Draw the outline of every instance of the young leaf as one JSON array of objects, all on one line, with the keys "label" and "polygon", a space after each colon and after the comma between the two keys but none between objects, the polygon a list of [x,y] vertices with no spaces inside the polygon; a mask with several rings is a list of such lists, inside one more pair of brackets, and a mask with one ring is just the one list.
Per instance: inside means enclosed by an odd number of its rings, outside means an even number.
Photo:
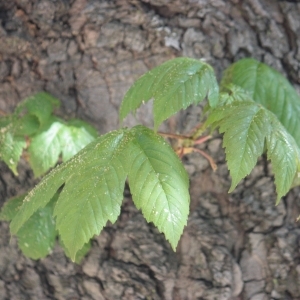
[{"label": "young leaf", "polygon": [[[81,249],[77,252],[74,260],[73,261],[78,264],[79,264],[89,251],[91,247],[91,241],[90,241],[86,243],[85,243]],[[60,245],[63,249],[67,257],[71,258],[70,254],[68,250],[63,243],[63,242],[60,238]]]},{"label": "young leaf", "polygon": [[[54,220],[52,216],[53,212],[53,206],[57,199],[58,194],[56,194],[47,206],[43,208],[38,209],[24,224],[17,234],[19,247],[25,255],[33,259],[37,259],[42,258],[49,254],[53,247],[55,242],[56,236],[55,224]],[[6,202],[1,211],[0,216],[0,220],[10,221],[15,217],[23,203],[23,201],[26,196],[26,194],[11,199],[7,202]]]},{"label": "young leaf", "polygon": [[221,84],[221,88],[231,83],[240,87],[247,91],[253,100],[263,105],[267,109],[273,112],[290,134],[294,137],[299,147],[300,145],[300,98],[297,92],[285,78],[279,73],[270,67],[256,60],[247,58],[239,61],[230,66],[225,72]]},{"label": "young leaf", "polygon": [[28,149],[29,155],[29,161],[36,177],[47,171],[56,164],[61,153],[62,153],[63,162],[68,160],[89,143],[94,140],[98,133],[93,128],[82,121],[76,120],[72,120],[67,124],[54,117],[50,117],[38,134],[33,137]]},{"label": "young leaf", "polygon": [[248,175],[255,165],[259,156],[263,153],[265,144],[266,143],[268,157],[272,163],[275,176],[275,182],[278,195],[278,200],[289,191],[293,183],[297,170],[300,166],[300,154],[298,146],[293,138],[281,124],[273,113],[269,111],[259,104],[252,101],[246,101],[242,102],[235,102],[229,105],[219,107],[212,111],[206,123],[215,127],[219,127],[219,131],[224,134],[223,146],[226,148],[226,158],[232,179],[232,183],[229,193],[233,190],[241,179]]},{"label": "young leaf", "polygon": [[30,145],[28,149],[29,157],[29,161],[30,165],[33,170],[36,177],[37,177],[44,173],[54,166],[57,162],[59,158],[61,151],[59,135],[59,131],[61,130],[64,125],[57,118],[52,117],[48,121],[41,129],[39,133],[32,138]]},{"label": "young leaf", "polygon": [[175,251],[177,244],[186,224],[189,211],[189,194],[188,192],[189,180],[185,170],[182,164],[170,146],[159,136],[147,128],[140,126],[136,126],[133,131],[135,137],[129,150],[130,154],[128,158],[130,165],[128,177],[130,188],[135,205],[142,210],[143,214],[148,222],[152,221],[159,231],[164,233]]},{"label": "young leaf", "polygon": [[0,216],[0,220],[3,221],[11,221],[15,216],[23,203],[23,201],[27,194],[25,194],[13,198],[6,202],[1,209]]},{"label": "young leaf", "polygon": [[81,120],[73,119],[68,122],[66,126],[63,126],[58,135],[60,143],[62,154],[62,159],[64,162],[68,160],[72,157],[83,148],[91,142],[98,137],[97,131],[91,126]]},{"label": "young leaf", "polygon": [[39,259],[44,257],[48,255],[51,251],[55,243],[56,237],[57,235],[55,227],[55,222],[53,216],[53,206],[58,197],[54,197],[47,206],[43,207],[36,211],[22,227],[17,234],[19,247],[26,256],[35,259]]},{"label": "young leaf", "polygon": [[16,176],[18,174],[17,171],[17,166],[23,150],[25,148],[26,144],[24,137],[14,136],[13,122],[4,127],[0,128],[0,160],[3,160],[13,172]]},{"label": "young leaf", "polygon": [[216,107],[218,100],[218,85],[212,67],[204,62],[199,60],[184,57],[180,57],[166,62],[150,71],[145,74],[136,81],[126,94],[123,100],[120,110],[120,120],[122,121],[131,111],[135,111],[142,103],[154,98],[153,106],[154,124],[155,130],[165,120],[182,109],[186,108],[190,105],[200,103],[207,95],[210,107]]},{"label": "young leaf", "polygon": [[41,92],[29,97],[20,103],[18,107],[16,109],[14,114],[18,116],[24,109],[26,109],[28,114],[31,115],[36,116],[38,119],[40,124],[42,125],[47,122],[47,121],[50,117],[53,111],[56,107],[59,107],[60,103],[58,99],[57,99],[51,95],[45,92]]}]

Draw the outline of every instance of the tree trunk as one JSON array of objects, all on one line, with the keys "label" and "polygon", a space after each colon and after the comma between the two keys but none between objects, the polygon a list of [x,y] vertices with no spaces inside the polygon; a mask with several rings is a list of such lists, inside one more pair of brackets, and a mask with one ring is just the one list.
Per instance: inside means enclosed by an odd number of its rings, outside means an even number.
[{"label": "tree trunk", "polygon": [[[109,224],[93,242],[93,248],[79,266],[69,261],[58,246],[47,258],[36,261],[24,257],[18,249],[16,239],[10,237],[7,222],[0,223],[0,300],[38,299],[164,299],[168,300],[221,299],[265,300],[270,299],[300,299],[300,227],[296,220],[300,212],[300,189],[294,189],[275,207],[276,196],[270,165],[262,157],[251,174],[242,182],[232,194],[228,194],[230,180],[220,136],[216,135],[204,146],[219,165],[214,173],[205,159],[197,154],[192,154],[184,160],[191,182],[191,210],[189,219],[176,253],[152,224],[147,224],[140,211],[135,209],[127,191],[119,220],[113,225]],[[126,0],[111,1],[107,0],[0,0],[0,111],[10,113],[20,100],[38,91],[45,90],[60,99],[63,105],[59,113],[66,118],[79,117],[95,125],[101,134],[118,128],[118,109],[125,92],[138,76],[165,60],[178,56],[203,58],[214,67],[218,77],[229,64],[243,57],[253,57],[272,66],[281,72],[299,89],[300,85],[300,6],[296,1],[256,0],[183,0]],[[19,166],[19,177],[14,177],[4,164],[0,163],[0,199],[1,205],[12,196],[28,190],[35,182],[26,162],[22,160]],[[194,107],[175,117],[165,127],[187,132],[197,123],[202,107]],[[138,121],[151,127],[151,107],[145,104],[137,114]],[[135,124],[136,119],[132,117],[125,120],[128,126]]]}]

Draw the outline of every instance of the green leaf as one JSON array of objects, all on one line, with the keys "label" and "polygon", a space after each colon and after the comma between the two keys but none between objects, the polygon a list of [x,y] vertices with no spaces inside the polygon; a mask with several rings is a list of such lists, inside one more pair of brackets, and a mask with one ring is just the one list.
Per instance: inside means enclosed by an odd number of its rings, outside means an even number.
[{"label": "green leaf", "polygon": [[80,120],[75,119],[69,121],[66,126],[65,126],[60,130],[59,135],[60,145],[62,153],[62,158],[64,162],[68,160],[72,157],[83,148],[95,139],[98,135],[97,131],[91,126],[84,122]]},{"label": "green leaf", "polygon": [[[53,207],[57,199],[58,195],[57,193],[47,206],[43,208],[38,209],[23,225],[21,229],[17,233],[19,247],[25,255],[33,259],[38,259],[44,257],[49,254],[53,247],[55,242],[56,235],[55,224],[54,220],[52,216],[53,212]],[[21,207],[26,196],[26,194],[13,198],[6,202],[1,211],[0,216],[0,220],[9,221],[13,219],[16,215]]]},{"label": "green leaf", "polygon": [[180,161],[169,145],[160,137],[141,125],[130,130],[122,129],[106,134],[91,143],[68,161],[60,165],[47,175],[28,195],[18,213],[11,222],[11,232],[15,234],[31,216],[37,210],[46,205],[59,187],[63,187],[54,210],[56,218],[56,226],[68,254],[72,260],[76,260],[76,254],[94,235],[99,233],[108,221],[115,222],[120,213],[120,209],[126,177],[129,176],[129,183],[133,193],[133,200],[142,211],[148,221],[152,221],[166,236],[174,249],[186,223],[189,205],[188,182],[188,177]]},{"label": "green leaf", "polygon": [[48,205],[43,208],[38,209],[28,220],[20,229],[17,234],[19,247],[26,256],[34,259],[38,259],[42,258],[46,256],[51,252],[56,240],[57,233],[56,232],[54,219],[52,215],[54,205],[57,199],[57,195],[54,196]]},{"label": "green leaf", "polygon": [[20,103],[16,110],[15,111],[15,115],[19,115],[25,108],[27,110],[28,115],[33,115],[37,117],[41,125],[42,125],[47,122],[47,121],[50,117],[53,111],[57,106],[58,108],[60,104],[59,100],[49,94],[45,92],[41,92],[29,97]]},{"label": "green leaf", "polygon": [[25,198],[27,194],[25,194],[13,198],[6,202],[2,208],[0,214],[0,220],[5,221],[10,221],[14,218],[22,204],[24,199]]},{"label": "green leaf", "polygon": [[[81,249],[77,251],[74,261],[75,263],[79,264],[89,251],[91,247],[91,241],[85,243]],[[63,242],[60,238],[60,244],[62,248],[63,248],[66,256],[70,258],[71,258],[70,254],[68,250],[63,243]]]},{"label": "green leaf", "polygon": [[207,124],[213,127],[219,127],[219,131],[224,134],[223,145],[226,149],[226,158],[232,179],[232,183],[229,193],[233,190],[241,179],[248,175],[256,164],[258,158],[263,152],[266,143],[268,158],[271,160],[275,177],[275,182],[278,196],[278,200],[289,191],[293,183],[297,170],[300,166],[299,162],[300,158],[299,149],[294,139],[281,124],[273,113],[269,111],[259,104],[252,101],[245,101],[243,102],[233,102],[232,104],[220,107],[212,111],[208,117]]},{"label": "green leaf", "polygon": [[165,120],[182,109],[186,109],[189,105],[199,103],[207,96],[211,107],[216,107],[218,100],[218,85],[212,67],[204,62],[199,60],[184,57],[180,57],[166,62],[150,71],[145,74],[136,81],[126,94],[123,100],[120,110],[120,120],[122,121],[131,111],[135,111],[141,104],[154,98],[153,106],[154,124],[155,130]]},{"label": "green leaf", "polygon": [[29,161],[35,175],[38,176],[44,173],[54,166],[57,162],[61,153],[62,155],[63,161],[67,161],[85,146],[94,140],[97,135],[97,131],[84,122],[77,120],[72,120],[67,124],[55,117],[51,117],[48,121],[32,139],[28,149],[29,155]]},{"label": "green leaf", "polygon": [[29,115],[27,114],[22,117],[16,120],[14,120],[15,125],[14,126],[14,135],[17,136],[22,137],[27,136],[31,136],[36,133],[39,129],[40,125],[39,121],[37,117],[33,115]]},{"label": "green leaf", "polygon": [[124,150],[130,141],[127,131],[119,130],[121,131],[112,132],[102,137],[91,144],[71,160],[69,166],[69,173],[54,212],[56,217],[57,227],[62,240],[69,253],[72,260],[75,260],[76,254],[94,235],[99,234],[108,221],[115,222],[120,213],[120,208],[123,197],[123,192],[127,175],[123,167],[123,162],[127,159],[122,157]]},{"label": "green leaf", "polygon": [[300,167],[300,151],[298,146],[294,139],[286,130],[275,116],[270,114],[270,125],[272,129],[271,133],[268,135],[266,140],[267,144],[267,157],[271,160],[272,164],[273,171],[275,175],[275,183],[278,196],[277,199],[277,205],[279,202],[280,198],[286,194],[293,186],[293,182],[295,178],[299,177]]},{"label": "green leaf", "polygon": [[14,136],[13,133],[13,124],[11,123],[6,126],[1,128],[0,129],[0,159],[4,161],[13,172],[16,176],[18,174],[17,170],[17,166],[23,150],[25,148],[26,144],[25,139],[22,137]]},{"label": "green leaf", "polygon": [[158,135],[151,130],[141,126],[136,126],[133,131],[135,137],[132,142],[132,146],[127,150],[130,152],[128,156],[130,165],[128,177],[133,200],[138,209],[141,209],[143,214],[148,222],[152,221],[159,231],[164,233],[175,251],[176,247],[187,221],[189,210],[189,191],[188,193],[189,180],[186,172],[181,162],[170,146]]},{"label": "green leaf", "polygon": [[59,133],[62,129],[64,125],[59,119],[52,117],[45,125],[40,131],[40,132],[32,138],[30,145],[28,149],[29,157],[29,162],[33,170],[36,177],[41,175],[46,172],[56,164],[59,158],[61,152],[61,148],[59,136]]},{"label": "green leaf", "polygon": [[222,89],[229,84],[234,84],[246,90],[251,98],[255,101],[263,105],[267,109],[274,113],[290,134],[294,137],[299,147],[300,145],[300,98],[296,91],[286,79],[281,74],[270,67],[256,60],[247,58],[239,61],[230,66],[225,72],[221,84]]}]

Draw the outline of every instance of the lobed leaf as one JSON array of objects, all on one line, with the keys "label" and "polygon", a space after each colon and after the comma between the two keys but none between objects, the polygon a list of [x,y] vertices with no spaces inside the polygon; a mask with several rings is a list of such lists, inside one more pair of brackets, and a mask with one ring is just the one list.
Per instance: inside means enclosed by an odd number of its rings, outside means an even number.
[{"label": "lobed leaf", "polygon": [[299,147],[300,145],[300,97],[296,91],[287,80],[278,72],[272,68],[254,59],[246,58],[239,61],[233,64],[225,71],[221,84],[222,89],[229,84],[234,84],[246,90],[251,98],[256,102],[260,103],[267,109],[274,113],[286,129],[294,138]]},{"label": "lobed leaf", "polygon": [[[10,224],[12,233],[18,233],[26,221],[39,209],[47,204],[59,188],[63,186],[61,193],[54,209],[54,215],[56,219],[56,227],[60,235],[63,244],[72,260],[76,260],[76,255],[93,236],[99,233],[108,221],[115,222],[120,212],[120,208],[123,197],[123,191],[127,174],[133,193],[133,199],[139,209],[140,207],[147,220],[154,223],[170,242],[173,248],[175,248],[187,219],[189,202],[188,185],[188,178],[185,171],[176,155],[163,139],[148,129],[142,126],[138,126],[130,130],[122,129],[106,134],[91,143],[68,161],[60,165],[47,175],[26,197],[22,206]],[[138,168],[141,162],[143,168]],[[141,180],[143,184],[139,184]]]},{"label": "lobed leaf", "polygon": [[121,122],[131,111],[134,111],[143,103],[153,99],[153,106],[154,126],[156,130],[162,122],[182,109],[186,108],[190,105],[200,103],[207,95],[210,107],[215,107],[218,101],[218,85],[212,67],[204,62],[199,60],[184,57],[180,57],[166,62],[148,72],[139,78],[128,91],[125,96],[121,105],[120,112],[120,118]]},{"label": "lobed leaf", "polygon": [[261,105],[252,101],[245,101],[243,102],[234,102],[229,105],[219,107],[211,112],[210,116],[208,117],[207,124],[215,127],[219,127],[219,131],[224,134],[223,145],[225,149],[228,166],[232,179],[232,183],[229,193],[235,188],[239,181],[249,174],[255,165],[259,156],[263,153],[266,144],[268,158],[271,160],[275,177],[275,182],[279,201],[281,197],[287,193],[292,186],[295,177],[300,166],[300,151],[294,139],[282,125],[278,120],[276,116]]}]

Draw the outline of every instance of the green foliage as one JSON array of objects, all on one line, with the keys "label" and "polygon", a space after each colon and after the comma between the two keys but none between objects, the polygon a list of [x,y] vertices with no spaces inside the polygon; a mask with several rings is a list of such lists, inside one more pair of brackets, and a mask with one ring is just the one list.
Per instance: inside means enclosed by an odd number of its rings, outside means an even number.
[{"label": "green foliage", "polygon": [[45,206],[59,188],[63,187],[54,209],[54,215],[56,219],[56,226],[63,244],[71,258],[75,260],[76,254],[94,235],[99,233],[108,221],[115,222],[120,213],[120,209],[126,177],[128,176],[130,187],[132,191],[134,204],[140,208],[148,221],[152,221],[170,242],[174,250],[187,221],[189,203],[188,182],[188,177],[180,161],[170,146],[159,136],[149,129],[142,126],[136,126],[130,130],[122,129],[107,134],[99,138],[90,144],[71,159],[50,172],[26,197],[22,206],[11,223],[11,232],[17,234],[27,220],[39,209]]},{"label": "green foliage", "polygon": [[[220,92],[211,66],[201,61],[188,58],[176,58],[153,69],[138,79],[125,95],[120,110],[121,121],[131,112],[136,110],[142,103],[153,99],[154,131],[142,126],[137,126],[130,129],[122,128],[99,137],[94,129],[80,120],[65,121],[53,116],[53,111],[59,104],[56,99],[45,93],[40,93],[27,99],[18,106],[14,114],[0,119],[0,156],[16,174],[17,163],[24,148],[28,151],[29,161],[37,177],[55,166],[61,155],[63,163],[54,169],[27,195],[12,199],[3,207],[0,218],[11,222],[11,232],[18,236],[19,246],[26,255],[35,259],[43,257],[50,252],[58,235],[60,243],[67,256],[76,262],[80,261],[91,247],[90,239],[101,231],[108,221],[114,223],[119,216],[125,182],[128,181],[134,203],[142,212],[148,222],[152,222],[165,236],[175,250],[187,220],[189,209],[188,177],[184,168],[174,151],[155,131],[164,120],[192,104],[196,104],[207,98],[209,103],[205,112],[209,115],[203,128],[218,129],[224,135],[223,144],[229,169],[232,179],[231,192],[242,179],[249,174],[256,164],[259,156],[265,153],[272,164],[278,197],[277,202],[294,186],[300,184],[300,97],[285,78],[273,69],[253,59],[244,59],[232,65],[225,71]],[[189,143],[181,153],[190,153],[199,132],[204,130],[200,128],[190,137],[183,139]],[[195,149],[209,158],[201,149]]]},{"label": "green foliage", "polygon": [[[0,118],[0,159],[4,161],[15,174],[17,174],[17,165],[24,149],[28,150],[29,158],[29,162],[34,172],[35,176],[39,176],[45,173],[56,164],[62,153],[62,160],[66,161],[76,154],[80,150],[96,138],[98,135],[95,129],[83,121],[74,119],[66,122],[52,115],[55,108],[59,107],[59,100],[44,92],[40,92],[33,96],[26,99],[19,104],[11,116]],[[25,141],[29,142],[29,147]]]},{"label": "green foliage", "polygon": [[[53,208],[55,203],[57,199],[57,193],[51,200],[48,205],[43,208],[37,210],[24,224],[17,234],[19,247],[25,255],[33,259],[37,259],[42,258],[48,255],[51,251],[54,245],[57,235],[55,227],[55,222],[53,216]],[[10,200],[5,204],[0,214],[0,220],[11,221],[17,214],[21,206],[26,195],[21,196],[17,197]]]},{"label": "green foliage", "polygon": [[203,61],[184,57],[180,57],[166,62],[143,75],[136,81],[126,94],[123,100],[120,110],[120,118],[121,122],[131,111],[134,111],[143,103],[153,99],[153,106],[154,126],[156,130],[162,122],[182,109],[186,109],[190,104],[197,104],[207,97],[211,107],[215,107],[218,102],[218,97],[219,89],[212,67]]},{"label": "green foliage", "polygon": [[260,103],[267,109],[274,113],[282,124],[295,139],[296,143],[300,146],[300,97],[296,91],[286,79],[279,73],[277,71],[262,63],[253,59],[242,59],[229,67],[225,72],[221,84],[221,90],[229,84],[233,84],[240,87],[245,90],[254,101]]},{"label": "green foliage", "polygon": [[225,106],[221,106],[210,113],[207,123],[215,128],[219,127],[220,133],[224,133],[223,145],[226,149],[226,159],[232,180],[232,184],[229,192],[233,191],[239,181],[249,174],[257,162],[258,157],[263,153],[266,145],[267,151],[267,157],[271,160],[275,177],[275,182],[278,196],[278,200],[289,191],[300,167],[300,152],[298,147],[293,138],[281,124],[273,113],[254,101],[249,101],[239,102],[237,101]]},{"label": "green foliage", "polygon": [[36,177],[46,172],[56,164],[62,152],[62,160],[66,161],[75,155],[79,151],[97,137],[97,132],[89,125],[79,120],[73,120],[66,122],[54,117],[50,117],[46,123],[42,126],[41,131],[33,136],[28,151],[30,164]]}]

